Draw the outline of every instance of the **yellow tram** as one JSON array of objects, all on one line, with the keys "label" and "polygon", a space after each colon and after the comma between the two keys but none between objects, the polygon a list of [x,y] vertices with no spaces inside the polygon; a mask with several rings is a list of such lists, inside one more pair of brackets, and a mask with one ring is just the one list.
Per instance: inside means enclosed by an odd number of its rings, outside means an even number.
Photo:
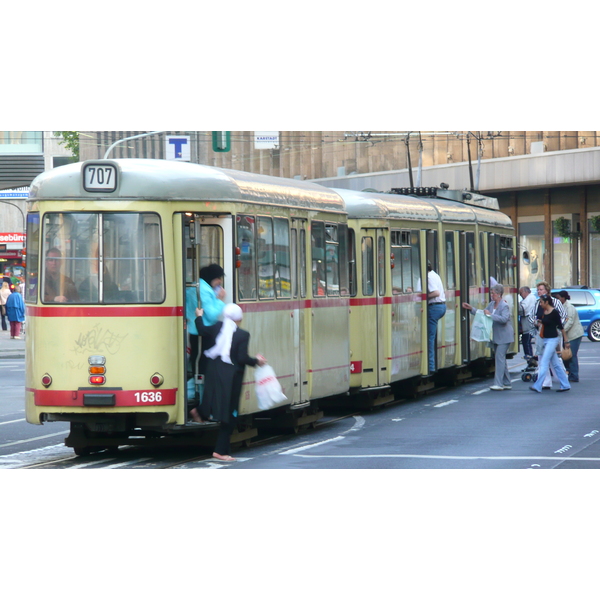
[{"label": "yellow tram", "polygon": [[[407,194],[378,194],[329,189],[316,184],[171,161],[124,159],[88,161],[60,167],[39,176],[31,185],[27,219],[27,270],[25,290],[28,330],[26,345],[26,416],[28,422],[65,421],[72,425],[66,443],[79,453],[134,442],[201,443],[211,432],[188,419],[189,384],[194,366],[189,364],[185,305],[190,293],[196,293],[199,268],[217,262],[225,271],[226,300],[240,304],[244,312],[244,328],[251,332],[251,352],[264,354],[276,372],[288,400],[267,415],[259,411],[253,388],[253,369],[246,372],[235,439],[250,439],[260,426],[281,422],[296,427],[320,418],[320,404],[332,397],[347,403],[360,396],[376,401],[398,392],[400,382],[432,387],[441,374],[460,380],[476,364],[490,365],[488,348],[468,340],[468,320],[459,308],[463,299],[480,308],[486,303],[490,276],[506,286],[508,299],[515,296],[514,234],[510,220],[485,198],[453,198],[450,190],[438,190],[426,198]],[[433,262],[447,289],[447,312],[438,329],[436,373],[427,372],[426,261]]]}]

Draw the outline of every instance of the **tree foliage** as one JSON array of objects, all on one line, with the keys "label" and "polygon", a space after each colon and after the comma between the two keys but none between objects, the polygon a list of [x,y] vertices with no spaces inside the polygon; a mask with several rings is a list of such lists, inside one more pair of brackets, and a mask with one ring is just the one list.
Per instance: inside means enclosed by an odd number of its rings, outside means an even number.
[{"label": "tree foliage", "polygon": [[67,149],[71,151],[76,162],[79,161],[79,149],[80,151],[79,132],[77,131],[60,131],[52,133],[55,135],[62,138],[62,141],[59,141],[59,144],[64,145]]}]

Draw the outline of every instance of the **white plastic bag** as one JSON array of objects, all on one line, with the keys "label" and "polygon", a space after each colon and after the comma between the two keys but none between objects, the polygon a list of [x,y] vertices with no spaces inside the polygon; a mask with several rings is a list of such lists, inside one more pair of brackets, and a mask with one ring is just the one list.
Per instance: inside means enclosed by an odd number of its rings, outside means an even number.
[{"label": "white plastic bag", "polygon": [[492,338],[492,327],[493,323],[491,317],[485,314],[483,310],[478,309],[474,317],[470,337],[471,339],[478,342],[489,342]]},{"label": "white plastic bag", "polygon": [[255,389],[258,401],[258,406],[260,410],[268,410],[287,399],[283,392],[280,384],[276,376],[274,371],[270,365],[255,368]]}]

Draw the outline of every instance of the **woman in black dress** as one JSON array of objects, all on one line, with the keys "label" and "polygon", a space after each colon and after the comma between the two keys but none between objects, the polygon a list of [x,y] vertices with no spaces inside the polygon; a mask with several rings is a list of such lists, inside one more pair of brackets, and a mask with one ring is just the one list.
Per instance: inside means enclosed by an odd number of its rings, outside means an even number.
[{"label": "woman in black dress", "polygon": [[196,309],[196,325],[199,335],[203,337],[204,354],[210,359],[206,367],[203,396],[199,411],[202,420],[206,421],[210,419],[221,423],[213,458],[225,461],[234,461],[235,459],[229,456],[230,436],[234,429],[238,411],[245,366],[263,366],[267,361],[260,354],[255,357],[248,356],[250,333],[238,327],[243,317],[242,309],[237,304],[227,304],[222,313],[223,321],[210,326],[205,326],[202,319],[203,309]]}]

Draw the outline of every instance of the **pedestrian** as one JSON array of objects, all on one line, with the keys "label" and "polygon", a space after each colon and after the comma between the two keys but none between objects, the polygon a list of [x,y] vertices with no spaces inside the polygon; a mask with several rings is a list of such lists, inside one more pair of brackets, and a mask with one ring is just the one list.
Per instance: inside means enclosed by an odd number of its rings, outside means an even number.
[{"label": "pedestrian", "polygon": [[229,455],[231,434],[234,430],[237,418],[243,377],[246,365],[255,366],[263,366],[267,361],[260,354],[254,357],[248,356],[249,332],[238,327],[243,317],[242,309],[237,304],[227,304],[222,313],[223,321],[210,326],[203,325],[203,309],[196,309],[196,327],[200,335],[206,338],[208,349],[203,352],[209,359],[206,368],[203,398],[199,408],[199,414],[203,421],[213,420],[220,422],[220,428],[212,458],[228,462],[236,460]]},{"label": "pedestrian", "polygon": [[434,372],[436,368],[435,360],[436,356],[436,337],[438,321],[446,314],[446,299],[444,287],[441,278],[433,269],[430,261],[427,262],[428,274],[427,280],[428,316],[428,355],[429,373]]},{"label": "pedestrian", "polygon": [[11,293],[10,286],[7,281],[3,281],[0,290],[0,304],[1,322],[1,326],[3,331],[7,331],[8,327],[7,325],[6,306],[6,302]]},{"label": "pedestrian", "polygon": [[[562,303],[557,299],[551,296],[551,287],[547,282],[543,281],[537,284],[537,288],[538,298],[533,310],[530,314],[529,319],[530,323],[536,328],[535,334],[536,340],[536,353],[538,356],[538,364],[541,351],[537,349],[543,347],[543,342],[539,342],[539,333],[537,324],[541,319],[543,311],[540,306],[540,296],[545,295],[550,296],[552,305],[560,315],[561,321],[564,326],[567,316],[566,311]],[[543,389],[551,389],[552,385],[552,377],[553,369],[549,369],[546,374],[543,384]]]},{"label": "pedestrian", "polygon": [[[503,297],[504,287],[500,284],[496,284],[491,287],[491,301],[483,312],[493,320],[492,329],[492,342],[494,351],[495,363],[495,373],[494,384],[490,386],[490,390],[497,391],[512,389],[511,380],[506,357],[509,348],[514,341],[514,328],[512,324],[510,307]],[[465,302],[461,305],[473,314],[476,314],[476,309],[469,304]]]},{"label": "pedestrian", "polygon": [[21,293],[16,290],[7,298],[6,305],[6,310],[8,319],[10,323],[10,331],[11,339],[20,339],[21,325],[25,320],[25,306]]},{"label": "pedestrian", "polygon": [[[225,306],[224,300],[226,293],[223,287],[224,270],[219,264],[214,263],[200,269],[198,286],[200,298],[200,304],[203,309],[203,315],[202,320],[204,325],[209,326],[216,324]],[[208,348],[204,344],[200,348],[199,337],[195,321],[197,317],[195,311],[198,307],[198,299],[196,287],[188,287],[186,291],[186,316],[190,345],[190,369],[193,379],[197,373],[202,375],[205,371],[207,359],[202,352]],[[198,411],[198,406],[201,399],[198,393],[198,397],[188,398],[189,417],[196,422],[203,422]]]},{"label": "pedestrian", "polygon": [[568,372],[568,378],[570,382],[579,382],[579,375],[578,352],[584,333],[577,310],[570,302],[570,295],[566,290],[561,290],[554,295],[562,302],[567,314],[567,318],[564,327],[569,342],[572,355],[571,359],[564,361],[565,368]]},{"label": "pedestrian", "polygon": [[519,303],[519,321],[521,325],[521,340],[525,359],[528,360],[533,357],[533,349],[532,342],[537,331],[529,319],[529,317],[533,311],[536,303],[536,299],[528,286],[524,286],[519,289],[519,294],[522,299]]},{"label": "pedestrian", "polygon": [[538,321],[540,347],[538,347],[538,357],[541,351],[542,354],[541,359],[538,358],[540,365],[536,382],[529,388],[532,390],[541,394],[544,380],[548,372],[551,364],[561,386],[556,392],[564,392],[570,390],[571,387],[563,364],[557,353],[557,348],[560,341],[558,331],[562,331],[561,332],[565,348],[570,346],[561,318],[557,310],[552,303],[553,297],[547,294],[540,296],[539,303],[542,309],[541,317]]}]

